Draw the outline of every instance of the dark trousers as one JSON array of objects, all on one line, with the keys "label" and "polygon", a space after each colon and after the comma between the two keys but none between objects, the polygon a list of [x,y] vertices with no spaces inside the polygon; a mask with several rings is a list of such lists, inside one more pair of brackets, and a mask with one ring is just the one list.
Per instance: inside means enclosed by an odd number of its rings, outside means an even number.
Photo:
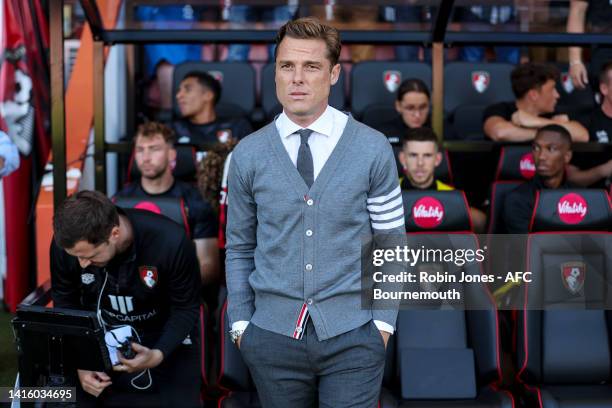
[{"label": "dark trousers", "polygon": [[241,339],[241,353],[251,372],[263,408],[282,407],[305,407],[335,408],[350,407],[375,408],[378,402],[384,368],[385,354],[384,342],[380,333],[372,321],[351,331],[327,340],[319,341],[312,323],[309,319],[303,339],[297,340],[262,329],[253,324],[249,324]]},{"label": "dark trousers", "polygon": [[[77,387],[77,407],[197,407],[201,406],[200,398],[201,380],[199,342],[195,342],[191,345],[181,345],[166,359],[157,367],[151,370],[152,384],[148,390],[138,390],[131,386],[131,379],[140,373],[131,374],[123,373],[111,375],[113,384],[106,389],[96,398],[82,390],[79,383]],[[148,385],[149,377],[145,374],[133,382],[138,386],[142,387]]]}]

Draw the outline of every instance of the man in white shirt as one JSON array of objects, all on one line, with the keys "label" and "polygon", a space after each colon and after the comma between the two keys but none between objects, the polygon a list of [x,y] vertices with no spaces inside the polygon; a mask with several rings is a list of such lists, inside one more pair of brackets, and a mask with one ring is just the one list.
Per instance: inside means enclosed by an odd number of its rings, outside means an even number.
[{"label": "man in white shirt", "polygon": [[380,307],[362,308],[360,293],[360,240],[381,233],[405,234],[403,209],[393,151],[385,136],[328,105],[330,87],[337,82],[340,72],[338,61],[341,46],[337,30],[310,17],[288,22],[280,29],[277,39],[275,76],[277,96],[284,111],[274,122],[242,140],[233,152],[229,173],[226,275],[228,288],[228,310],[232,338],[240,349],[253,377],[263,407],[329,407],[373,407],[378,402],[387,341],[394,330],[397,309]]}]

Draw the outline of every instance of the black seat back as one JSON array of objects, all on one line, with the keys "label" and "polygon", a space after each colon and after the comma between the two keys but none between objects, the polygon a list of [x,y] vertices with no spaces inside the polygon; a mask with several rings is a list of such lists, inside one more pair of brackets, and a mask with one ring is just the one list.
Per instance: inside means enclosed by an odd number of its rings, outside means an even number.
[{"label": "black seat back", "polygon": [[[194,71],[207,72],[220,82],[222,90],[220,99],[216,107],[217,116],[224,118],[247,116],[251,114],[255,107],[255,72],[251,65],[247,63],[237,62],[223,62],[213,63],[197,61],[189,61],[180,64],[175,67],[173,77],[173,95],[176,95],[181,81],[187,73]],[[176,117],[181,117],[176,98],[173,98],[173,110]]]},{"label": "black seat back", "polygon": [[425,82],[431,90],[431,67],[427,64],[423,63],[401,62],[366,61],[354,65],[351,71],[351,111],[356,117],[361,118],[365,111],[371,106],[378,105],[385,105],[393,108],[397,90],[403,80],[410,78],[418,78]]},{"label": "black seat back", "polygon": [[190,235],[190,231],[183,199],[170,197],[149,197],[145,198],[139,197],[130,197],[116,196],[113,200],[117,206],[125,208],[133,208],[151,211],[152,212],[163,215],[184,227],[188,235]]},{"label": "black seat back", "polygon": [[523,285],[524,293],[524,310],[519,314],[518,329],[518,353],[519,378],[530,384],[597,384],[610,381],[611,358],[610,349],[611,330],[610,301],[610,280],[612,276],[612,236],[608,231],[612,222],[609,200],[605,192],[597,190],[542,190],[538,194],[530,228],[537,233],[530,233],[527,245],[527,269],[533,273],[532,282]]}]

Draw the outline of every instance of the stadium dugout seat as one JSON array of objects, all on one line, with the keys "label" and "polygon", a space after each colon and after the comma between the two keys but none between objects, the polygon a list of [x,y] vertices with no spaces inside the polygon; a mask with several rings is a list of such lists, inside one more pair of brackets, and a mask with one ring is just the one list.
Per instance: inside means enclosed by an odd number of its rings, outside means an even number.
[{"label": "stadium dugout seat", "polygon": [[503,223],[503,204],[507,193],[514,189],[523,182],[529,180],[534,176],[536,171],[531,146],[523,145],[516,146],[504,146],[501,150],[494,181],[491,187],[490,197],[489,201],[490,205],[489,210],[487,233],[492,234],[497,234],[506,232]]},{"label": "stadium dugout seat", "polygon": [[[173,78],[173,95],[176,95],[181,81],[186,74],[193,71],[207,72],[220,81],[222,89],[221,96],[216,108],[217,115],[222,118],[239,117],[249,117],[255,109],[255,72],[250,64],[239,62],[211,63],[195,61],[190,61],[179,64],[175,67]],[[180,117],[180,112],[175,98],[173,98],[173,112],[176,117]]]},{"label": "stadium dugout seat", "polygon": [[427,63],[407,62],[366,61],[353,65],[351,72],[351,111],[359,120],[369,108],[375,106],[379,112],[382,106],[387,106],[388,112],[395,112],[394,103],[397,90],[404,79],[417,78],[423,80],[431,90],[432,76],[431,68]]},{"label": "stadium dugout seat", "polygon": [[577,120],[586,125],[592,112],[596,105],[595,98],[592,88],[588,86],[584,89],[579,89],[575,88],[570,77],[568,64],[560,63],[556,65],[560,72],[560,78],[557,84],[557,90],[560,96],[556,108],[558,111],[567,113],[571,118]]},{"label": "stadium dugout seat", "polygon": [[261,407],[254,384],[252,380],[248,369],[242,358],[240,351],[232,341],[229,335],[230,330],[227,313],[227,301],[225,301],[220,315],[219,334],[220,338],[219,343],[220,354],[219,359],[219,370],[217,378],[217,384],[226,394],[218,400],[218,408],[257,408]]},{"label": "stadium dugout seat", "polygon": [[[176,163],[173,172],[174,177],[184,181],[190,182],[195,180],[197,171],[196,166],[196,148],[190,145],[176,145],[175,148],[177,152]],[[135,165],[134,151],[132,151],[129,161],[127,173],[127,183],[129,183],[140,179],[141,175],[136,163]]]},{"label": "stadium dugout seat", "polygon": [[523,397],[527,407],[554,408],[591,408],[612,406],[611,360],[612,328],[610,281],[612,274],[612,238],[609,231],[612,219],[609,199],[603,190],[542,190],[538,195],[531,222],[531,232],[527,244],[527,269],[533,273],[532,281],[523,283],[523,309],[518,313],[517,332],[517,379],[523,386]]},{"label": "stadium dugout seat", "polygon": [[514,65],[503,63],[489,63],[455,62],[445,66],[444,71],[445,94],[444,99],[444,109],[447,115],[448,122],[452,127],[451,132],[454,138],[464,140],[477,140],[483,138],[482,121],[482,115],[487,106],[497,102],[510,101],[514,100],[510,79],[510,73],[514,69]]},{"label": "stadium dugout seat", "polygon": [[117,206],[125,208],[133,208],[146,210],[160,214],[165,216],[184,227],[188,235],[190,236],[190,232],[187,217],[186,208],[183,199],[179,198],[165,197],[155,197],[153,196],[145,198],[141,197],[128,197],[114,196],[113,201]]},{"label": "stadium dugout seat", "polygon": [[[460,308],[430,303],[422,307],[421,303],[399,311],[395,335],[391,337],[388,349],[383,390],[381,396],[381,408],[399,407],[412,408],[491,408],[495,407],[510,408],[514,406],[513,398],[510,393],[499,388],[501,377],[496,307],[484,283],[474,283],[467,285],[459,283],[448,283],[465,295]],[[470,231],[472,227],[467,202],[463,192],[456,190],[445,192],[428,191],[424,192],[410,191],[403,192],[406,227],[409,239],[413,236],[435,235],[453,243],[448,248],[478,249],[477,237]],[[468,263],[458,269],[454,264],[442,262],[439,266],[443,271],[455,271],[462,270],[468,275],[482,275],[479,263]]]},{"label": "stadium dugout seat", "polygon": [[[283,110],[276,96],[275,73],[275,63],[269,63],[264,66],[261,75],[261,102],[264,113],[267,120],[271,120]],[[333,107],[339,110],[345,110],[345,75],[344,70],[341,70],[338,81],[335,85],[331,87],[329,99],[329,104]]]}]

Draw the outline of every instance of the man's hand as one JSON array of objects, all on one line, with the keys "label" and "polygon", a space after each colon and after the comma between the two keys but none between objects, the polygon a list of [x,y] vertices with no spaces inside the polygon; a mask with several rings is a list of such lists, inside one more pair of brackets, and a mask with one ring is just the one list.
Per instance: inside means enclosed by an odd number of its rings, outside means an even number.
[{"label": "man's hand", "polygon": [[236,342],[237,343],[235,343],[239,350],[240,350],[240,347],[242,335],[241,335],[237,338]]},{"label": "man's hand", "polygon": [[569,116],[566,114],[559,114],[552,117],[552,120],[559,124],[561,124],[566,123],[570,121]]},{"label": "man's hand", "polygon": [[99,372],[84,370],[77,370],[78,374],[79,380],[84,391],[96,397],[100,395],[105,388],[112,384],[110,378],[107,374],[103,372]]},{"label": "man's hand", "polygon": [[5,160],[4,157],[0,156],[0,170],[2,170],[3,169],[5,164]]},{"label": "man's hand", "polygon": [[391,334],[388,332],[381,330],[379,330],[380,333],[383,338],[385,348],[386,350],[387,344]]},{"label": "man's hand", "polygon": [[117,352],[119,360],[121,364],[114,366],[112,370],[131,373],[153,368],[157,366],[162,362],[164,357],[162,352],[157,349],[150,349],[137,343],[133,342],[131,344],[132,348],[136,355],[133,359],[125,359],[119,351]]},{"label": "man's hand", "polygon": [[572,82],[575,87],[579,89],[584,89],[588,83],[588,75],[587,70],[585,66],[582,62],[575,61],[575,62],[570,63],[569,72]]},{"label": "man's hand", "polygon": [[546,125],[550,123],[550,121],[546,119],[537,116],[521,110],[517,110],[512,116],[512,123],[516,126],[524,128],[538,128]]}]

